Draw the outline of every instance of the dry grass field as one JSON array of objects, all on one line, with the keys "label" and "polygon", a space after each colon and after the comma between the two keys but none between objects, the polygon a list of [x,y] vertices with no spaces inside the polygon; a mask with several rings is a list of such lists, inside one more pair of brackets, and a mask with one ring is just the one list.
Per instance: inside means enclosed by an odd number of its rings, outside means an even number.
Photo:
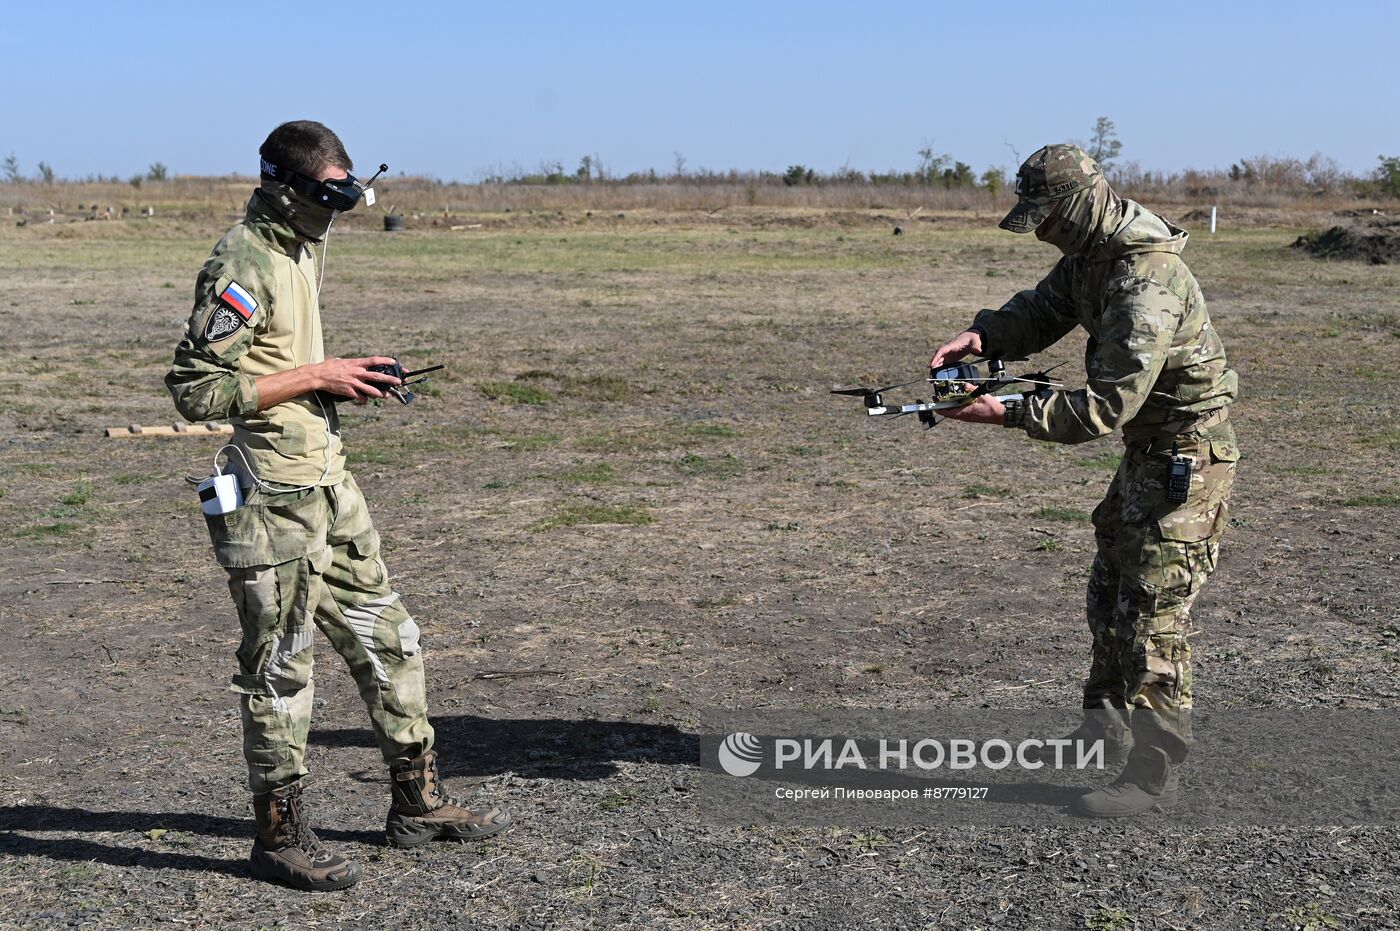
[{"label": "dry grass field", "polygon": [[[0,926],[254,928],[1322,928],[1395,926],[1400,851],[1392,827],[1172,829],[1168,823],[882,831],[715,827],[695,799],[695,735],[705,708],[1075,706],[1086,660],[1082,591],[1094,543],[1087,516],[1113,473],[1121,440],[1058,448],[994,428],[867,421],[857,405],[826,394],[835,384],[915,378],[939,341],[1049,268],[1052,249],[994,229],[995,205],[961,212],[733,205],[721,210],[457,210],[434,227],[427,206],[406,233],[383,234],[368,219],[333,232],[323,301],[328,351],[448,365],[416,404],[348,411],[344,433],[398,589],[421,624],[445,775],[468,796],[503,798],[516,812],[516,830],[487,844],[392,851],[380,839],[387,787],[352,684],[322,640],[310,796],[325,838],[364,863],[366,879],[343,895],[280,894],[245,875],[252,830],[230,677],[238,625],[185,476],[205,473],[215,439],[104,440],[102,427],[176,419],[161,380],[188,313],[194,274],[233,214],[170,210],[151,218],[0,226],[0,528]],[[1287,247],[1302,229],[1331,226],[1332,213],[1260,208],[1230,216],[1214,238],[1196,221],[1187,252],[1243,384],[1234,416],[1244,453],[1221,569],[1196,609],[1198,707],[1400,707],[1400,580],[1396,568],[1400,434],[1400,267],[1313,260]],[[1038,357],[1082,383],[1079,336]]]}]

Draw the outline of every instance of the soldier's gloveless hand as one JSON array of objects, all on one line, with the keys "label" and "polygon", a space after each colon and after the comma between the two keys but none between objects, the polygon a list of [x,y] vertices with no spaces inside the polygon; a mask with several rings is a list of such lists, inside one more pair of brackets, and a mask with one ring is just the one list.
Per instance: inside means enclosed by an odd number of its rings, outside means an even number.
[{"label": "soldier's gloveless hand", "polygon": [[[1002,426],[1005,421],[1005,406],[996,398],[990,395],[984,395],[962,407],[938,412],[944,417],[971,423],[982,423]],[[972,390],[973,386],[966,385],[967,390]]]},{"label": "soldier's gloveless hand", "polygon": [[392,365],[395,360],[390,357],[365,357],[352,359],[330,358],[310,366],[314,371],[320,389],[334,395],[360,400],[366,398],[383,398],[386,394],[378,385],[394,386],[402,383],[396,376],[369,370],[373,365]]},{"label": "soldier's gloveless hand", "polygon": [[973,330],[969,330],[960,334],[937,349],[930,362],[930,368],[935,369],[946,363],[955,362],[970,354],[981,355],[983,350],[981,334]]}]

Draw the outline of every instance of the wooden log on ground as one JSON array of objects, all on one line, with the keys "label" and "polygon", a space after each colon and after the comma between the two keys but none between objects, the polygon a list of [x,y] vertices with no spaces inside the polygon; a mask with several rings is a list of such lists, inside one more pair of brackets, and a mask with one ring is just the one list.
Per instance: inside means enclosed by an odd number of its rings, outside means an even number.
[{"label": "wooden log on ground", "polygon": [[194,424],[180,422],[168,426],[164,425],[144,426],[135,423],[124,427],[107,427],[103,434],[109,438],[141,438],[175,436],[220,436],[234,434],[233,426],[227,423],[202,423]]}]

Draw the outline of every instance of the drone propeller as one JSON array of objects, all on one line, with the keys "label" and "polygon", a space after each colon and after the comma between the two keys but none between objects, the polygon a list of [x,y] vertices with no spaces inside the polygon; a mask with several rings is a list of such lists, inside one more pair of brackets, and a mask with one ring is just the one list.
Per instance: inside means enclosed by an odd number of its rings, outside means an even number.
[{"label": "drone propeller", "polygon": [[925,428],[930,428],[938,424],[938,419],[931,409],[917,409],[925,406],[926,402],[921,399],[916,399],[908,408],[891,415],[894,420],[913,413]]},{"label": "drone propeller", "polygon": [[1028,361],[1027,357],[998,356],[996,357],[981,357],[969,360],[960,360],[974,364],[986,362],[1019,363]]},{"label": "drone propeller", "polygon": [[927,381],[927,378],[920,378],[908,382],[876,388],[869,388],[859,387],[847,389],[833,389],[830,393],[844,396],[865,397],[880,394],[886,391],[892,390]]},{"label": "drone propeller", "polygon": [[1031,374],[1022,380],[1039,379],[1047,379],[1050,372],[1067,364],[1067,362],[1061,362],[1042,371]]},{"label": "drone propeller", "polygon": [[1049,373],[1066,364],[1063,362],[1042,371],[1030,373],[1026,375],[1009,378],[1008,381],[1014,381],[1051,388],[1065,388],[1064,383],[1049,379]]},{"label": "drone propeller", "polygon": [[1022,383],[1052,388],[1063,388],[1065,384],[1049,379],[1049,373],[1067,363],[1062,362],[1043,371],[1019,376],[1001,373],[988,377],[965,378],[960,380],[969,383],[979,383],[975,389],[967,395],[966,401],[970,402],[987,394],[996,388],[1014,383]]}]

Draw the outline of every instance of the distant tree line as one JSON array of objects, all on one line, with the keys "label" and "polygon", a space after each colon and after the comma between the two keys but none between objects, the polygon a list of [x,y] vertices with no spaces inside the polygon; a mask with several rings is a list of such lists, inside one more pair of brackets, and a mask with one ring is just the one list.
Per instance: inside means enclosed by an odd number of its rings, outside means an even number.
[{"label": "distant tree line", "polygon": [[[4,181],[8,183],[17,183],[27,180],[17,155],[13,152],[0,161],[0,171],[4,176]],[[170,175],[166,165],[160,162],[151,163],[146,173],[134,175],[125,180],[138,189],[144,181],[166,181]],[[40,161],[37,165],[37,174],[31,179],[44,184],[52,184],[59,180],[53,167],[48,162]],[[61,179],[80,181],[87,183],[121,183],[123,179],[116,175],[105,176],[100,173],[74,179]]]},{"label": "distant tree line", "polygon": [[[557,163],[547,163],[535,170],[491,171],[480,178],[481,183],[525,186],[599,184],[619,186],[660,185],[718,185],[806,187],[893,187],[980,191],[996,197],[1011,186],[1010,169],[995,165],[978,172],[969,164],[945,154],[933,154],[924,149],[915,169],[864,172],[847,166],[828,173],[798,162],[781,172],[697,169],[680,172],[661,172],[653,169],[616,176],[594,170],[588,173],[566,171]],[[1226,169],[1190,169],[1174,172],[1145,170],[1134,160],[1109,165],[1105,173],[1120,191],[1179,191],[1194,198],[1233,192],[1265,192],[1310,194],[1353,193],[1359,196],[1400,197],[1400,156],[1380,156],[1378,168],[1366,177],[1345,173],[1334,159],[1316,153],[1305,159],[1264,155],[1241,159]]]},{"label": "distant tree line", "polygon": [[[676,152],[671,172],[662,173],[654,169],[617,176],[610,173],[598,155],[584,155],[571,171],[560,161],[546,161],[532,171],[515,167],[487,172],[479,179],[482,183],[512,185],[743,185],[752,191],[761,186],[816,187],[889,186],[981,191],[996,197],[1008,187],[1011,169],[993,165],[981,171],[926,142],[917,152],[917,161],[913,169],[866,172],[847,166],[826,173],[801,163],[790,164],[784,172],[690,169],[684,155]],[[1190,197],[1205,197],[1227,192],[1330,193],[1351,191],[1358,195],[1400,197],[1400,156],[1379,156],[1379,166],[1367,177],[1346,174],[1334,160],[1317,153],[1306,159],[1260,156],[1238,160],[1227,170],[1187,170],[1180,172],[1157,172],[1141,169],[1136,161],[1120,162],[1123,147],[1112,119],[1099,116],[1088,139],[1078,142],[1100,165],[1117,188],[1128,191],[1179,191]],[[163,182],[171,176],[165,163],[153,162],[145,173],[134,175],[126,181],[137,189],[145,182]],[[27,180],[15,153],[0,161],[0,172],[10,184]],[[56,180],[53,166],[39,161],[35,180],[48,185]],[[116,176],[89,175],[87,182],[120,182]]]},{"label": "distant tree line", "polygon": [[[864,172],[847,166],[826,173],[802,163],[791,164],[783,172],[688,170],[686,157],[676,152],[673,171],[665,174],[654,169],[617,176],[607,174],[598,156],[584,156],[576,171],[568,172],[560,162],[545,162],[535,171],[515,169],[487,173],[481,180],[485,183],[531,185],[607,183],[622,185],[655,185],[678,184],[813,187],[862,186],[928,187],[949,190],[982,190],[995,197],[1007,188],[1013,169],[993,165],[978,173],[971,165],[926,143],[918,152],[914,169]],[[1326,193],[1351,191],[1359,195],[1400,197],[1400,157],[1380,156],[1380,166],[1367,178],[1349,175],[1332,159],[1317,153],[1307,159],[1267,156],[1241,159],[1225,171],[1189,169],[1181,172],[1156,172],[1142,169],[1136,161],[1120,162],[1123,146],[1112,119],[1099,116],[1088,139],[1077,143],[1098,162],[1115,186],[1124,190],[1179,190],[1191,197],[1211,196],[1229,191],[1302,192]]]}]

